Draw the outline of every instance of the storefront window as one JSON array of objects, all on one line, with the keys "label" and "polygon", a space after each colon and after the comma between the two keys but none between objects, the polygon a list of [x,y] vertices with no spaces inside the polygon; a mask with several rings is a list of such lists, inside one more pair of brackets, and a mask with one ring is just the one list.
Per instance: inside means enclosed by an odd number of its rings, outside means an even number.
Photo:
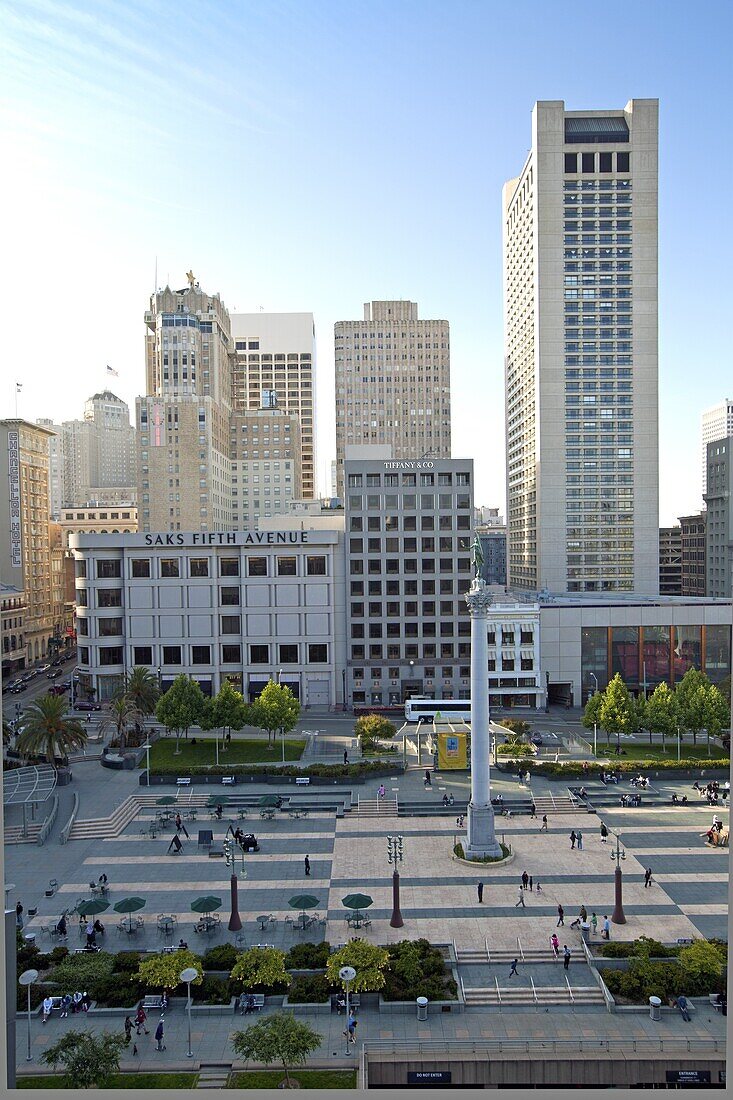
[{"label": "storefront window", "polygon": [[673,627],[673,666],[674,682],[678,683],[683,677],[686,671],[691,668],[701,669],[701,626],[681,626]]},{"label": "storefront window", "polygon": [[643,679],[646,683],[648,695],[660,682],[671,683],[670,662],[670,628],[666,626],[644,626],[643,631]]},{"label": "storefront window", "polygon": [[722,625],[709,625],[705,627],[705,634],[706,644],[705,671],[712,683],[719,683],[728,676],[731,670],[731,626]]},{"label": "storefront window", "polygon": [[639,681],[639,627],[613,627],[611,633],[611,673],[612,677],[619,673],[624,682],[630,687],[638,687]]},{"label": "storefront window", "polygon": [[583,697],[585,701],[596,691],[596,679],[599,690],[604,690],[608,682],[607,670],[608,666],[608,633],[606,627],[590,627],[581,629],[581,660]]}]

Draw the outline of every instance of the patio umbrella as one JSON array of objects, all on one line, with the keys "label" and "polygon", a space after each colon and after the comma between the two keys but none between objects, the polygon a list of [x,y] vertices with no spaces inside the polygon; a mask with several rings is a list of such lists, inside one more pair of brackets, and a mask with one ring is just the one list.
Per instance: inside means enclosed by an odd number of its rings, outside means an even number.
[{"label": "patio umbrella", "polygon": [[101,898],[95,898],[88,900],[79,902],[75,907],[75,911],[81,915],[96,915],[107,910],[111,906],[109,902]]},{"label": "patio umbrella", "polygon": [[373,904],[373,899],[367,895],[359,893],[350,894],[342,898],[342,904],[346,907],[355,910],[365,909]]},{"label": "patio umbrella", "polygon": [[220,804],[227,804],[229,800],[226,796],[214,795],[209,797],[207,804],[208,807],[215,807]]},{"label": "patio umbrella", "polygon": [[175,804],[177,800],[175,796],[168,795],[157,799],[155,804],[163,806]]},{"label": "patio umbrella", "polygon": [[294,896],[289,899],[288,903],[291,908],[304,910],[316,908],[320,904],[319,899],[311,895],[304,894]]},{"label": "patio umbrella", "polygon": [[271,794],[261,796],[258,804],[262,807],[277,807],[280,800],[279,796]]},{"label": "patio umbrella", "polygon": [[218,909],[222,906],[222,898],[215,896],[201,896],[191,903],[190,909],[194,912],[204,914],[210,913]]},{"label": "patio umbrella", "polygon": [[[115,911],[122,914],[131,914],[145,907],[146,905],[146,900],[139,897],[132,897],[124,898],[113,906]],[[130,918],[130,927],[132,927],[132,922]]]}]

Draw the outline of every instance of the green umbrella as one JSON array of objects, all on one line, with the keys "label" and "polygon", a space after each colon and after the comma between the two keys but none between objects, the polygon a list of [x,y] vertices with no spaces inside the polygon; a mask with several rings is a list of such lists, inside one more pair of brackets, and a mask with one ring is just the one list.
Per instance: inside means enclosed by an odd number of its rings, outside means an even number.
[{"label": "green umbrella", "polygon": [[168,795],[157,799],[155,804],[164,806],[167,805],[175,804],[177,800],[175,796]]},{"label": "green umbrella", "polygon": [[[132,897],[124,898],[113,906],[114,910],[119,913],[126,914],[131,914],[145,907],[146,905],[146,900],[139,897]],[[130,927],[132,927],[132,923],[130,919]]]},{"label": "green umbrella", "polygon": [[111,904],[107,901],[100,898],[96,898],[79,902],[75,908],[76,912],[81,915],[96,915],[107,910]]},{"label": "green umbrella", "polygon": [[261,796],[258,804],[263,807],[277,807],[280,800],[278,796],[271,794]]},{"label": "green umbrella", "polygon": [[215,896],[202,896],[193,901],[190,907],[193,912],[204,914],[209,913],[219,909],[222,905],[222,898]]},{"label": "green umbrella", "polygon": [[373,899],[369,896],[364,894],[357,893],[350,894],[341,899],[344,906],[354,910],[360,910],[368,907],[373,904]]},{"label": "green umbrella", "polygon": [[288,903],[291,908],[304,910],[316,908],[320,904],[319,899],[311,895],[297,895],[290,898]]},{"label": "green umbrella", "polygon": [[208,798],[207,806],[214,807],[220,804],[225,804],[228,802],[228,798],[225,796],[213,795]]}]

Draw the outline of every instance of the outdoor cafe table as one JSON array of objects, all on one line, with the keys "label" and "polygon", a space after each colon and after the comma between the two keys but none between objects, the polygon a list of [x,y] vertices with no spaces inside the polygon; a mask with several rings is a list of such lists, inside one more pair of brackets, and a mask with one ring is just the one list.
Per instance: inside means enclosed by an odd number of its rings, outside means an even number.
[{"label": "outdoor cafe table", "polygon": [[302,931],[306,930],[316,923],[316,916],[309,916],[304,913],[298,917],[293,926],[295,930]]},{"label": "outdoor cafe table", "polygon": [[271,914],[264,915],[264,914],[257,917],[257,919],[260,924],[260,929],[264,930],[269,922],[273,921],[273,918]]},{"label": "outdoor cafe table", "polygon": [[167,934],[172,934],[173,931],[177,922],[175,920],[172,916],[162,916],[158,918],[157,925],[159,930]]},{"label": "outdoor cafe table", "polygon": [[356,928],[360,928],[364,926],[368,926],[372,923],[369,918],[362,916],[357,917],[355,916],[347,917],[347,924],[352,927]]},{"label": "outdoor cafe table", "polygon": [[274,819],[275,814],[275,810],[270,808],[265,808],[260,811],[261,818],[270,820]]}]

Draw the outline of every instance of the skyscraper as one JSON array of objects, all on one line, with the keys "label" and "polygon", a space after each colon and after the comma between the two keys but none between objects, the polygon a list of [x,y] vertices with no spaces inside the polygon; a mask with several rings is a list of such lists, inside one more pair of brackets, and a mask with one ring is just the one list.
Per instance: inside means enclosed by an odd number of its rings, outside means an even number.
[{"label": "skyscraper", "polygon": [[706,595],[715,598],[731,599],[733,591],[733,433],[721,439],[714,440],[707,445],[707,469],[705,501],[707,510],[706,533]]},{"label": "skyscraper", "polygon": [[532,119],[532,146],[520,175],[503,186],[503,212],[508,556],[508,582],[512,587],[530,590],[658,593],[657,157],[658,153],[658,100],[631,100],[623,110],[566,111],[563,101],[536,102]]},{"label": "skyscraper", "polygon": [[237,414],[275,406],[283,413],[297,416],[300,427],[300,475],[302,479],[302,494],[305,499],[313,499],[316,494],[315,469],[315,332],[313,315],[309,313],[259,313],[231,315],[233,346],[233,380],[232,405]]},{"label": "skyscraper", "polygon": [[152,295],[146,317],[146,395],[136,399],[138,439],[138,485],[139,527],[141,531],[166,530],[208,531],[232,526],[230,424],[232,387],[229,314],[218,294],[211,296],[203,291],[190,272],[188,286],[175,291],[168,287]]},{"label": "skyscraper", "polygon": [[702,491],[703,497],[707,490],[707,466],[708,462],[707,445],[711,442],[721,440],[733,434],[733,400],[726,398],[713,407],[703,412],[701,425],[702,445]]},{"label": "skyscraper", "polygon": [[54,521],[58,521],[64,501],[63,496],[63,429],[61,424],[55,424],[50,418],[37,418],[35,423],[56,434],[49,436],[49,494],[50,516]]},{"label": "skyscraper", "polygon": [[394,459],[413,459],[423,456],[449,459],[451,452],[450,393],[450,327],[446,320],[419,320],[417,303],[400,300],[365,303],[363,321],[339,321],[335,325],[335,398],[338,495],[344,495],[344,460],[346,447],[371,444],[391,446]]}]

